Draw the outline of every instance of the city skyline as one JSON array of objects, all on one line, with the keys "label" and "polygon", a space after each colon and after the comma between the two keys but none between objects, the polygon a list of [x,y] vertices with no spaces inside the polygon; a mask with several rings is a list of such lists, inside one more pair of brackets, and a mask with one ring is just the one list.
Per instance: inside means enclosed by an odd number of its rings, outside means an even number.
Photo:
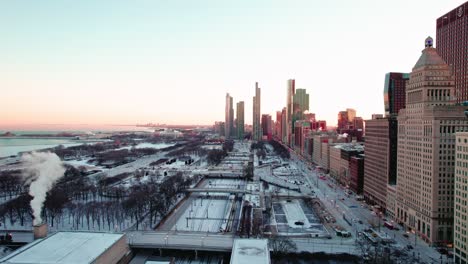
[{"label": "city skyline", "polygon": [[[365,120],[375,113],[383,113],[383,91],[385,74],[389,72],[409,72],[421,50],[421,40],[428,36],[436,37],[436,19],[465,1],[414,1],[410,3],[398,1],[389,6],[367,1],[356,3],[333,1],[319,4],[300,1],[283,4],[279,2],[203,3],[149,3],[131,4],[111,2],[81,2],[70,5],[46,1],[39,3],[30,1],[26,8],[16,2],[0,3],[1,10],[8,10],[0,19],[1,24],[10,26],[0,28],[0,32],[7,40],[0,43],[3,53],[0,63],[2,94],[0,128],[44,124],[132,124],[141,123],[196,124],[211,125],[215,121],[224,120],[222,96],[228,91],[237,101],[246,101],[245,124],[252,124],[252,84],[257,81],[262,84],[261,114],[273,114],[284,107],[286,94],[285,83],[287,79],[296,79],[298,88],[306,88],[310,96],[311,112],[332,125],[336,124],[336,114],[343,108],[355,108]],[[364,96],[350,96],[349,89],[368,95]]]}]

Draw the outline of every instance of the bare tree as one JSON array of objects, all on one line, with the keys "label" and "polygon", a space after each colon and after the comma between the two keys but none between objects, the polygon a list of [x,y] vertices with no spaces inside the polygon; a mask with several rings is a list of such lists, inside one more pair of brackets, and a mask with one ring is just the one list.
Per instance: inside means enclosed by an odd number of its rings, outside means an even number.
[{"label": "bare tree", "polygon": [[281,256],[287,255],[289,253],[293,253],[297,251],[297,245],[288,237],[276,236],[272,236],[269,240],[269,247],[272,251],[273,256],[274,255]]}]

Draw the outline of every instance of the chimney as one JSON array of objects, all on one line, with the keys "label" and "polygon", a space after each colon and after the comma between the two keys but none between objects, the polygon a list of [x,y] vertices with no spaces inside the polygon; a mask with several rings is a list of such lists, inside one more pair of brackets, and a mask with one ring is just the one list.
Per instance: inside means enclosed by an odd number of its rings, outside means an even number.
[{"label": "chimney", "polygon": [[35,240],[41,238],[45,238],[47,236],[48,228],[46,223],[40,223],[42,224],[35,225],[33,226],[33,230],[34,238]]}]

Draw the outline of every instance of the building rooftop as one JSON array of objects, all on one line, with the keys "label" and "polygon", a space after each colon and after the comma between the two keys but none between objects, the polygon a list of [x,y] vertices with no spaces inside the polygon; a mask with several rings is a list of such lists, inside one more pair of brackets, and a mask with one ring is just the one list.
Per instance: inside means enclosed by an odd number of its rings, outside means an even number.
[{"label": "building rooftop", "polygon": [[421,55],[413,69],[419,68],[424,66],[435,65],[446,65],[446,62],[440,57],[435,48],[433,48],[433,41],[431,37],[428,37],[425,42],[425,47],[427,47],[423,50]]},{"label": "building rooftop", "polygon": [[337,148],[347,151],[364,151],[364,147],[363,143],[357,143],[351,142],[353,143],[334,143],[337,144],[332,147]]},{"label": "building rooftop", "polygon": [[270,254],[268,246],[268,239],[236,239],[232,250],[232,254],[230,262],[232,264],[270,264]]},{"label": "building rooftop", "polygon": [[19,263],[23,264],[36,263],[45,263],[49,264],[62,263],[67,263],[71,264],[78,263],[91,263],[115,243],[125,235],[121,233],[78,232],[58,232],[43,239],[39,239],[17,250],[11,254],[0,260],[0,264],[14,264]]}]

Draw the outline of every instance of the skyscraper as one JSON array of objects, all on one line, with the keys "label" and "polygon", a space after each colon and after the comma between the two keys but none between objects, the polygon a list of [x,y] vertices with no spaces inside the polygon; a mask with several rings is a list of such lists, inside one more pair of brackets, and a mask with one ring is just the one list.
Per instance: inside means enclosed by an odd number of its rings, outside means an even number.
[{"label": "skyscraper", "polygon": [[287,82],[287,89],[286,110],[286,133],[285,138],[286,140],[285,144],[289,145],[291,144],[292,136],[293,130],[292,132],[293,122],[294,98],[295,90],[295,80],[290,78]]},{"label": "skyscraper", "polygon": [[255,95],[253,98],[253,129],[252,134],[253,140],[257,140],[258,141],[262,139],[262,130],[260,121],[261,109],[261,92],[259,87],[258,86],[258,82],[256,82],[255,85]]},{"label": "skyscraper", "polygon": [[244,138],[244,103],[245,102],[241,101],[237,103],[236,108],[236,128],[237,134],[236,132],[236,137],[241,140]]},{"label": "skyscraper", "polygon": [[366,121],[365,159],[364,174],[364,196],[367,200],[379,205],[384,210],[386,210],[387,191],[387,184],[396,185],[397,133],[397,121],[395,117],[387,117]]},{"label": "skyscraper", "polygon": [[272,134],[272,125],[271,127],[272,120],[271,115],[267,114],[262,114],[261,120],[262,132],[262,136],[267,136],[268,139],[270,139]]},{"label": "skyscraper", "polygon": [[231,137],[233,132],[233,117],[234,113],[233,106],[233,98],[227,92],[226,96],[225,113],[225,138],[227,139]]},{"label": "skyscraper", "polygon": [[409,73],[402,73],[390,72],[385,75],[384,96],[385,115],[387,116],[395,114],[399,114],[398,113],[400,109],[405,108],[406,102],[406,83],[409,78]]},{"label": "skyscraper", "polygon": [[287,130],[288,126],[287,119],[287,109],[285,106],[282,110],[281,115],[281,141],[284,143],[288,142],[287,141]]},{"label": "skyscraper", "polygon": [[309,111],[309,94],[306,93],[306,89],[296,89],[295,93],[293,97],[293,125],[295,121],[304,119],[304,113],[305,111]]},{"label": "skyscraper", "polygon": [[455,163],[454,202],[454,242],[455,264],[468,263],[468,228],[467,224],[468,214],[468,132],[460,132],[456,134],[456,138],[455,143],[456,147],[455,151],[456,155]]},{"label": "skyscraper", "polygon": [[446,244],[453,240],[453,228],[454,206],[453,202],[455,158],[455,131],[468,131],[468,120],[464,114],[464,107],[455,103],[455,84],[454,77],[449,65],[439,56],[433,45],[433,39],[428,37],[425,42],[425,48],[411,73],[406,89],[406,108],[399,111],[398,119],[398,142],[397,175],[396,216],[398,220],[427,242],[434,244]]},{"label": "skyscraper", "polygon": [[277,111],[276,114],[275,131],[275,136],[279,139],[281,140],[282,138],[282,132],[281,134],[282,126],[282,113],[281,111]]},{"label": "skyscraper", "polygon": [[441,57],[451,66],[455,76],[455,86],[457,101],[458,102],[468,101],[468,32],[468,2],[465,3],[437,19],[436,25],[436,30],[437,50]]}]

